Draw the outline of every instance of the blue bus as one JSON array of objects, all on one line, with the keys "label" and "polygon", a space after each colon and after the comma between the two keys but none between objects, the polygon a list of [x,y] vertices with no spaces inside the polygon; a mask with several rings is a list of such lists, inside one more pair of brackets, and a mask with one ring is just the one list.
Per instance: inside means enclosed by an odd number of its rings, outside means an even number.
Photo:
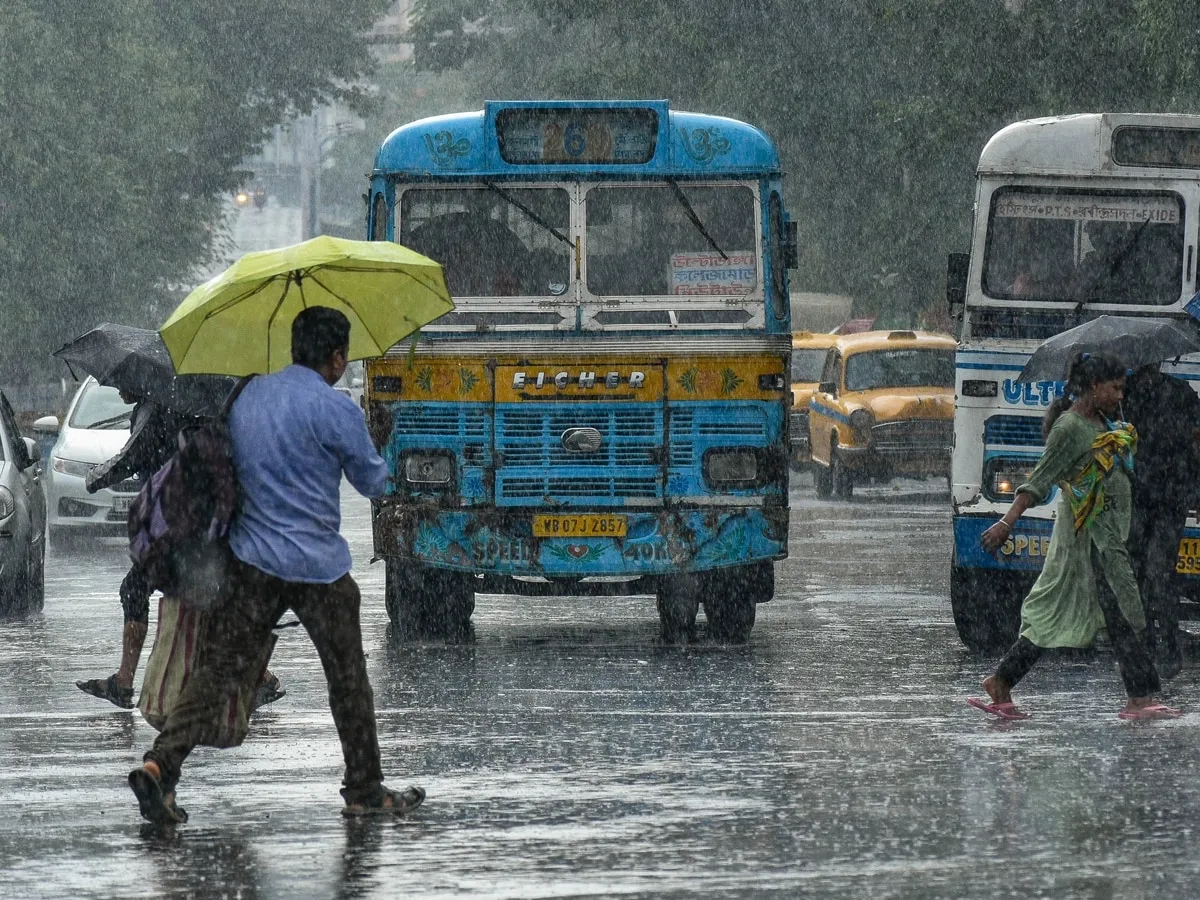
[{"label": "blue bus", "polygon": [[364,398],[369,417],[392,435],[383,450],[392,472],[389,492],[374,507],[374,552],[386,561],[387,612],[402,634],[452,637],[468,630],[477,594],[580,596],[655,595],[662,639],[691,640],[702,605],[711,636],[734,642],[747,640],[758,604],[774,596],[774,563],[788,554],[787,427],[790,336],[788,269],[796,264],[795,228],[784,208],[779,156],[765,133],[738,120],[671,110],[667,101],[524,101],[486,103],[483,110],[427,118],[397,128],[379,147],[371,176],[366,228],[369,239],[396,241],[441,262],[457,309],[423,330],[421,340],[366,363]]}]

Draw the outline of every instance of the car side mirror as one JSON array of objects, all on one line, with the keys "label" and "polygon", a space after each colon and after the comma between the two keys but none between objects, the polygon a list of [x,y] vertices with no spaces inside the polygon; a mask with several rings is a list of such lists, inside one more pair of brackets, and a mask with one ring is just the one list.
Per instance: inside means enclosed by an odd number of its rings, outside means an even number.
[{"label": "car side mirror", "polygon": [[32,425],[32,429],[35,433],[42,434],[58,434],[60,427],[59,419],[55,416],[51,415],[47,415],[35,420]]},{"label": "car side mirror", "polygon": [[950,253],[947,258],[946,297],[949,309],[951,315],[957,317],[965,305],[970,258],[967,253]]},{"label": "car side mirror", "polygon": [[821,382],[818,386],[818,390],[819,392],[835,396],[837,395],[837,386],[836,382],[828,381],[830,382]]},{"label": "car side mirror", "polygon": [[26,456],[24,463],[20,468],[27,469],[39,462],[39,455],[37,443],[31,438],[24,437],[23,440]]}]

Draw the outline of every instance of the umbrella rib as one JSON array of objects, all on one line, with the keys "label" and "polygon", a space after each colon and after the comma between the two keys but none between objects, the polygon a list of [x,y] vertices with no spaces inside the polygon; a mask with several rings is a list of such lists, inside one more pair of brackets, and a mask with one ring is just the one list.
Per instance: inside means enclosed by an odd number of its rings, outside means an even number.
[{"label": "umbrella rib", "polygon": [[[326,293],[340,302],[348,309],[353,312],[368,335],[376,347],[380,347],[380,343],[378,339],[371,330],[369,326],[359,313],[347,299],[334,291],[320,280],[317,276],[313,275],[312,280],[316,282]],[[382,350],[387,348],[379,348]]]},{"label": "umbrella rib", "polygon": [[374,272],[380,274],[389,274],[403,276],[415,282],[440,298],[449,300],[448,292],[444,294],[438,290],[436,284],[432,281],[419,277],[411,272],[403,269],[377,269],[343,266],[326,265],[321,268],[333,271],[365,273],[363,272]]},{"label": "umbrella rib", "polygon": [[[280,297],[270,315],[267,322],[267,362],[266,369],[270,370],[272,358],[271,353],[271,334],[273,324],[288,294],[292,280],[292,272],[288,272],[284,289]],[[303,294],[301,289],[301,298],[303,303]]]}]

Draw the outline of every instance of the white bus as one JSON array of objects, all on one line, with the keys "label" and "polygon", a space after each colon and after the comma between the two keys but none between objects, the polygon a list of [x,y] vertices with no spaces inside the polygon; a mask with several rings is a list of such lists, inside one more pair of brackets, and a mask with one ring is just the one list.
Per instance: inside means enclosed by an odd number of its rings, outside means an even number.
[{"label": "white bus", "polygon": [[[1002,514],[1043,451],[1042,413],[1063,388],[1060,382],[1017,383],[1016,378],[1032,351],[1043,339],[1102,314],[1186,317],[1185,306],[1197,291],[1197,244],[1200,231],[1200,116],[1104,113],[1035,119],[1011,124],[994,135],[984,147],[978,165],[971,253],[950,255],[946,295],[962,326],[956,364],[955,444],[952,458],[953,544],[951,599],[958,634],[971,649],[990,649],[1009,644],[1017,635],[1020,603],[1040,569],[1049,543],[1054,503],[1036,507],[1024,516],[996,556],[981,549],[980,534]],[[1200,530],[1192,519],[1180,550],[1179,573],[1200,572]],[[1200,386],[1200,358],[1164,364],[1164,370]]]}]

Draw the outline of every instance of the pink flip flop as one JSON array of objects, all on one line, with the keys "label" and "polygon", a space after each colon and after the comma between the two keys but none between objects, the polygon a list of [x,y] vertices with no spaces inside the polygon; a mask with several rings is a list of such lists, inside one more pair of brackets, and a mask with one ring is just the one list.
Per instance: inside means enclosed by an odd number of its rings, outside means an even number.
[{"label": "pink flip flop", "polygon": [[1001,703],[992,703],[979,698],[967,698],[968,705],[1006,720],[1021,720],[1030,718],[1030,714],[1020,711],[1013,702]]},{"label": "pink flip flop", "polygon": [[1157,704],[1135,709],[1122,709],[1118,714],[1119,719],[1130,721],[1151,721],[1178,718],[1182,716],[1182,711],[1162,704]]}]

